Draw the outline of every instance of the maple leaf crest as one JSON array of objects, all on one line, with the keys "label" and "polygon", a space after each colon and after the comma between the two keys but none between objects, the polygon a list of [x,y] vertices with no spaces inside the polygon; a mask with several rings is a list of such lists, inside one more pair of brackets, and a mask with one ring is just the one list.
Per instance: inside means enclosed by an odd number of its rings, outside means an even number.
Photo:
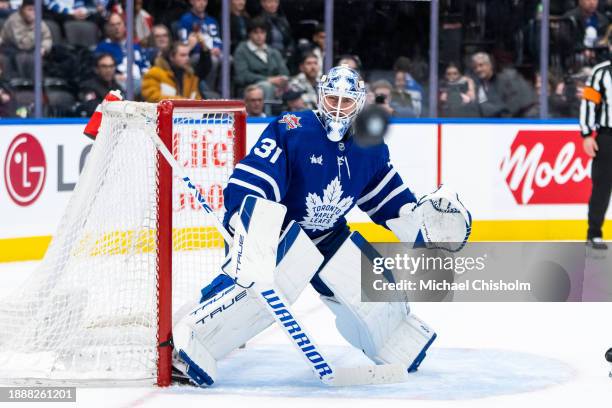
[{"label": "maple leaf crest", "polygon": [[317,193],[309,193],[306,198],[306,214],[300,224],[303,228],[315,231],[320,230],[322,231],[331,228],[339,218],[345,214],[351,207],[353,203],[353,197],[351,196],[342,198],[343,191],[342,186],[338,177],[335,177],[323,191],[322,199]]}]

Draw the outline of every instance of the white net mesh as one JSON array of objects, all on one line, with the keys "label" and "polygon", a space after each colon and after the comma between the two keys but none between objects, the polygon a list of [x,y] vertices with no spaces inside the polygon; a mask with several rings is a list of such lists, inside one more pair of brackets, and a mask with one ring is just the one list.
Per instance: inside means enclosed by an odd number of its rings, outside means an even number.
[{"label": "white net mesh", "polygon": [[[40,266],[18,290],[9,297],[0,301],[0,382],[29,381],[44,382],[56,380],[81,381],[137,381],[155,382],[157,374],[157,198],[159,178],[156,150],[147,133],[156,131],[157,122],[156,104],[116,103],[131,109],[105,110],[101,130],[58,229]],[[222,217],[222,191],[235,163],[234,152],[235,133],[232,113],[207,112],[201,108],[175,109],[173,120],[173,153],[216,210]],[[172,181],[173,245],[173,311],[198,294],[201,288],[219,269],[223,253],[222,242],[209,217],[200,209],[179,180]]]}]

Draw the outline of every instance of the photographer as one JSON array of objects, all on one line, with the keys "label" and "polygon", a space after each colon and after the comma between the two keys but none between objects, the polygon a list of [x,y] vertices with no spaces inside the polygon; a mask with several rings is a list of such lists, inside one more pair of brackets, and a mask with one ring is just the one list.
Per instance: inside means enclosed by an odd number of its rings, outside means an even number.
[{"label": "photographer", "polygon": [[371,91],[374,96],[374,103],[381,107],[391,116],[398,118],[413,118],[417,117],[411,104],[403,104],[393,98],[393,87],[388,81],[384,80],[375,81],[371,86]]},{"label": "photographer", "polygon": [[558,112],[560,117],[578,117],[580,114],[580,106],[583,96],[583,91],[587,80],[591,72],[591,68],[585,67],[575,74],[566,76],[563,80],[556,85],[554,94],[551,97],[551,108],[553,112]]},{"label": "photographer", "polygon": [[440,86],[440,94],[439,98],[440,104],[440,115],[444,117],[475,117],[479,115],[475,104],[475,86],[474,82],[471,78],[462,75],[457,65],[450,63],[445,70],[445,77]]}]

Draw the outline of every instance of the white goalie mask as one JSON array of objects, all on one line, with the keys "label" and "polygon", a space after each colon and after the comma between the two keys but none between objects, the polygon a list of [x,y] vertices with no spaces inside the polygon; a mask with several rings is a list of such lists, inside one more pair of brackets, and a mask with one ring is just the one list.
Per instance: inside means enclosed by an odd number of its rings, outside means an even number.
[{"label": "white goalie mask", "polygon": [[351,125],[354,119],[363,108],[366,97],[366,93],[364,81],[360,79],[359,74],[355,71],[346,65],[342,65],[333,68],[325,75],[322,76],[318,86],[318,109],[324,117],[326,128],[328,138],[332,141],[336,142],[341,140],[347,130]]}]

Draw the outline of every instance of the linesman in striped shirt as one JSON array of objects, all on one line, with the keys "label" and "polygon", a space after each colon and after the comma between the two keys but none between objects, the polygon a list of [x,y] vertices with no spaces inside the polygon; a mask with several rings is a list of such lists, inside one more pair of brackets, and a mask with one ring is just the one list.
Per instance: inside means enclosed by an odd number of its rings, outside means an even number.
[{"label": "linesman in striped shirt", "polygon": [[593,158],[592,167],[592,192],[589,202],[587,244],[595,249],[606,250],[608,245],[602,240],[602,227],[610,199],[612,188],[612,66],[611,61],[607,61],[594,67],[593,71],[584,88],[580,111],[580,121],[581,133],[584,139],[583,147],[587,155]]}]

